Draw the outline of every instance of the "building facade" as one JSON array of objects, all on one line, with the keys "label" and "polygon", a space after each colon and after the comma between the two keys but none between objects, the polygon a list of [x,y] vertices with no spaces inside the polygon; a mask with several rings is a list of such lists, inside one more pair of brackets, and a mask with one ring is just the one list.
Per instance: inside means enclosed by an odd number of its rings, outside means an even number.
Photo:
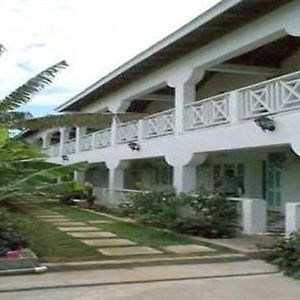
[{"label": "building facade", "polygon": [[[128,193],[143,189],[174,187],[178,193],[194,191],[202,187],[212,190],[218,189],[223,179],[230,173],[238,183],[241,189],[229,196],[239,196],[246,200],[245,213],[256,224],[259,217],[265,225],[265,212],[281,215],[287,214],[286,223],[289,231],[300,227],[300,156],[300,1],[276,0],[270,1],[224,0],[180,29],[143,52],[59,107],[58,111],[63,113],[82,112],[110,112],[117,113],[130,112],[141,113],[141,119],[125,123],[120,122],[116,116],[108,128],[61,128],[38,133],[30,139],[41,139],[51,161],[59,163],[71,163],[86,160],[92,164],[84,177],[92,183],[99,200],[107,204],[115,204]],[[77,178],[82,178],[83,174],[77,174]],[[68,161],[62,161],[67,155]]]}]

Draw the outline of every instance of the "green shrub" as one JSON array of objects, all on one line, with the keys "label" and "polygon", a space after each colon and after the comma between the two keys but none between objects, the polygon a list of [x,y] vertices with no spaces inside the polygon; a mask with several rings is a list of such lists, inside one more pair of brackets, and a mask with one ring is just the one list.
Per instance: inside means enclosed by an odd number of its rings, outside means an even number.
[{"label": "green shrub", "polygon": [[124,215],[135,218],[138,222],[175,230],[184,233],[193,234],[211,238],[228,237],[235,235],[237,227],[237,213],[235,204],[220,195],[201,190],[199,193],[192,195],[183,194],[177,197],[173,191],[156,191],[144,193],[137,193],[130,195],[126,202],[122,203],[120,207]]},{"label": "green shrub", "polygon": [[86,200],[89,206],[90,207],[94,206],[95,198],[93,195],[93,187],[90,183],[86,182],[82,183],[80,182],[74,182],[74,185],[69,187],[69,189],[66,189],[65,193],[59,198],[60,203],[63,204],[72,205],[74,204],[73,200],[75,199],[79,199]]},{"label": "green shrub", "polygon": [[190,213],[184,216],[179,217],[174,225],[173,229],[183,233],[198,235],[210,238],[220,238],[231,237],[235,235],[237,230],[237,220],[238,216],[235,204],[224,197],[216,193],[212,193],[204,190],[199,191],[201,192],[191,195],[181,195],[181,202]]},{"label": "green shrub", "polygon": [[135,218],[139,222],[145,224],[149,224],[160,227],[169,227],[175,220],[178,216],[180,205],[179,200],[175,195],[174,191],[152,191],[154,192],[137,193],[131,194],[126,201],[119,206],[124,215],[129,216]]},{"label": "green shrub", "polygon": [[278,266],[280,270],[284,272],[285,275],[291,276],[297,279],[300,279],[300,233],[296,233],[298,234],[293,234],[288,237],[284,237],[280,238],[276,245],[273,248],[272,262]]},{"label": "green shrub", "polygon": [[17,227],[11,220],[9,216],[5,210],[1,208],[0,213],[0,248],[3,249],[17,250],[27,246],[27,241],[22,236],[17,233]]}]

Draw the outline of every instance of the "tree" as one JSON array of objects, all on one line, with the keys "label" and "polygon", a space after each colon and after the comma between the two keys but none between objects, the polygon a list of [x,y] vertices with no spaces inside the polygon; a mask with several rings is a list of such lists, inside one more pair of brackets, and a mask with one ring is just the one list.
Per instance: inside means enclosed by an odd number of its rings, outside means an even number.
[{"label": "tree", "polygon": [[[40,149],[32,147],[21,141],[13,138],[9,136],[9,128],[14,124],[23,120],[26,114],[14,111],[23,104],[30,101],[35,94],[51,83],[56,74],[67,66],[66,61],[61,61],[38,74],[0,101],[0,201],[11,199],[30,199],[43,197],[47,198],[63,194],[74,188],[78,183],[73,181],[67,182],[57,183],[56,179],[67,175],[76,170],[82,171],[86,167],[86,163],[80,163],[64,166],[47,162]],[[6,49],[0,44],[0,55]]]}]

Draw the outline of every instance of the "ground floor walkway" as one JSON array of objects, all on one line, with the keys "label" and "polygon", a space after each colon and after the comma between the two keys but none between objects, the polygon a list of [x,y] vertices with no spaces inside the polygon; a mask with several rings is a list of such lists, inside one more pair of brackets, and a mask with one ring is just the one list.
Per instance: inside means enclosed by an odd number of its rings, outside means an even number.
[{"label": "ground floor walkway", "polygon": [[264,300],[268,299],[293,300],[299,299],[300,289],[299,281],[288,278],[276,272],[276,268],[258,259],[240,262],[158,266],[102,270],[76,271],[5,277],[0,278],[0,299],[5,300],[21,299],[26,300],[32,299],[39,300],[57,300],[71,298],[75,299],[94,300],[98,299],[113,300],[121,299],[154,300],[180,299],[197,300],[217,299],[228,300]]}]

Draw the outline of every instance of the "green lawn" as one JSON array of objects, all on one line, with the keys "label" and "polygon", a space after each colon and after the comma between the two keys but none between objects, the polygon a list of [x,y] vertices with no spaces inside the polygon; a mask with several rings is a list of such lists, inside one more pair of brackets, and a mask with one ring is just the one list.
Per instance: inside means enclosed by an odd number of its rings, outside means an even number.
[{"label": "green lawn", "polygon": [[[124,257],[109,257],[101,255],[97,250],[97,247],[88,246],[82,243],[76,238],[74,238],[56,229],[54,225],[48,223],[40,220],[29,213],[19,212],[11,212],[13,220],[17,222],[20,231],[29,241],[31,249],[39,256],[42,261],[52,262],[65,261],[81,261],[126,258]],[[97,225],[101,230],[113,232],[120,238],[130,239],[136,242],[141,246],[150,246],[162,250],[162,246],[172,245],[191,244],[208,245],[203,243],[182,235],[163,231],[155,228],[150,228],[140,225],[128,223],[90,212],[74,207],[51,203],[38,204],[43,208],[58,212],[70,219],[76,221],[109,220],[113,223]],[[145,256],[148,257],[157,257],[165,256],[172,257],[181,255],[166,253],[164,254]],[[226,252],[225,249],[213,247],[217,250],[214,255],[220,254]]]}]

